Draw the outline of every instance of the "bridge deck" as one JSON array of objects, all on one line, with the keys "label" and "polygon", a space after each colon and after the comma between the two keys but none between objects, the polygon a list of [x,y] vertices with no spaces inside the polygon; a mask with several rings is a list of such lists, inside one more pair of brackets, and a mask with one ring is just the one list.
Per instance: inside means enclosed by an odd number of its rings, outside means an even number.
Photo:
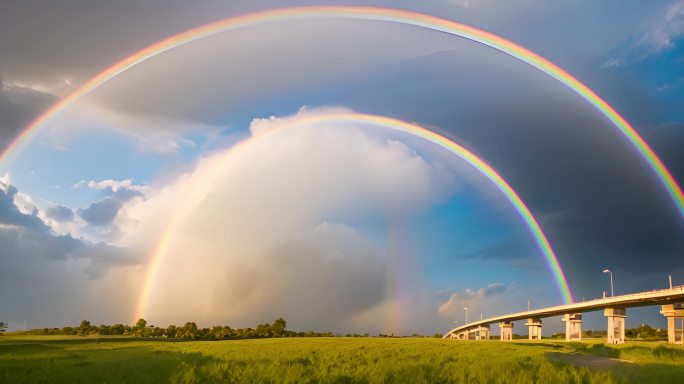
[{"label": "bridge deck", "polygon": [[556,306],[499,316],[493,317],[462,325],[451,330],[444,336],[445,338],[453,333],[457,333],[479,327],[477,326],[509,321],[514,321],[532,318],[540,318],[558,316],[566,314],[589,312],[613,307],[620,308],[660,305],[684,302],[684,286],[676,286],[671,289],[655,290],[586,301],[570,304]]}]

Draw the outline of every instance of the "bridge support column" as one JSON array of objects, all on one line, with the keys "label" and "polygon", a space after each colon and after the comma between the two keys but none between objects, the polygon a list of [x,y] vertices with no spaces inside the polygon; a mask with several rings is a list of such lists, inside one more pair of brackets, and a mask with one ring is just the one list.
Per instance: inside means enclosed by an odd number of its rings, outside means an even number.
[{"label": "bridge support column", "polygon": [[574,313],[570,314],[564,314],[562,321],[566,323],[566,341],[581,340],[582,336],[582,313]]},{"label": "bridge support column", "polygon": [[684,345],[684,303],[675,303],[677,304],[662,305],[660,313],[664,315],[667,319],[668,329],[668,342],[671,344],[680,345]]},{"label": "bridge support column", "polygon": [[508,341],[512,340],[512,329],[514,325],[514,323],[510,321],[504,321],[499,323],[500,331],[500,339],[503,341]]},{"label": "bridge support column", "polygon": [[480,325],[475,331],[475,339],[478,340],[489,340],[490,334],[490,326],[488,325]]},{"label": "bridge support column", "polygon": [[528,326],[529,334],[528,338],[531,340],[542,340],[542,320],[539,318],[529,318],[527,324],[524,324]]},{"label": "bridge support column", "polygon": [[607,329],[607,343],[612,344],[620,344],[624,343],[625,339],[625,332],[626,308],[605,308],[604,311],[604,316],[606,316],[608,320]]}]

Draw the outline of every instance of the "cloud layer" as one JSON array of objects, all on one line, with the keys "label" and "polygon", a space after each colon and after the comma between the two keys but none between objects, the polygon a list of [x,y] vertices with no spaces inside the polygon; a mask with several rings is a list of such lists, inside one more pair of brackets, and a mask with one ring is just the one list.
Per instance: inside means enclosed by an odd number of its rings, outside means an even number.
[{"label": "cloud layer", "polygon": [[[6,176],[0,179],[0,243],[2,247],[2,267],[0,271],[0,301],[6,321],[16,325],[23,320],[28,319],[41,325],[55,325],[78,321],[72,316],[90,316],[101,321],[107,318],[120,318],[131,304],[126,280],[122,280],[121,268],[138,265],[142,261],[132,250],[57,234],[41,217],[46,216],[67,219],[71,211],[63,207],[51,208],[45,213],[35,207],[28,213],[22,212],[16,204],[19,193]],[[110,305],[102,309],[97,303],[105,299]],[[102,286],[108,287],[103,291]]]},{"label": "cloud layer", "polygon": [[[398,141],[384,139],[353,126],[334,124],[292,128],[263,134],[264,120],[255,120],[254,127],[260,126],[260,134],[228,151],[210,156],[199,162],[196,169],[143,202],[129,205],[126,210],[141,225],[122,241],[133,242],[170,235],[173,239],[163,256],[149,299],[146,315],[154,321],[179,322],[194,316],[210,322],[249,324],[282,315],[296,327],[348,327],[352,318],[387,300],[391,293],[385,291],[388,263],[386,246],[383,239],[359,231],[353,225],[367,219],[381,219],[390,215],[413,215],[428,208],[455,192],[455,179],[440,165],[426,160]],[[168,233],[165,224],[176,220],[175,215],[182,215],[179,226]],[[384,319],[376,318],[367,327],[380,329]],[[268,124],[280,125],[283,120],[271,119]],[[302,115],[286,118],[289,124]]]}]

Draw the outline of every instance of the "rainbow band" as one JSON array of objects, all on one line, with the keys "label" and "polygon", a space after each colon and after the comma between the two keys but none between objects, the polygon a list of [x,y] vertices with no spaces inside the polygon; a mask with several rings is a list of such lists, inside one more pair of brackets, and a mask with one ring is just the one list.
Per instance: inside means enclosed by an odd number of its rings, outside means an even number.
[{"label": "rainbow band", "polygon": [[594,106],[609,119],[636,149],[659,179],[675,204],[680,214],[684,219],[684,194],[672,175],[652,149],[631,125],[606,102],[585,85],[562,69],[544,58],[525,48],[510,41],[488,32],[470,26],[428,15],[402,10],[384,8],[331,6],[333,7],[303,7],[268,10],[229,18],[201,26],[173,36],[152,45],[120,61],[101,72],[50,108],[22,132],[0,155],[0,171],[5,168],[13,154],[17,153],[40,128],[75,101],[92,91],[111,78],[139,63],[168,50],[221,32],[257,24],[284,20],[325,17],[373,20],[406,24],[443,32],[472,40],[491,47],[516,58],[536,68],[557,80],[578,94]]},{"label": "rainbow band", "polygon": [[[411,123],[388,117],[356,113],[327,113],[318,115],[305,116],[293,122],[284,123],[277,128],[266,132],[238,144],[221,156],[219,164],[232,160],[231,156],[263,138],[288,128],[313,126],[317,124],[346,123],[377,126],[421,138],[449,151],[464,160],[491,181],[507,198],[528,228],[537,246],[542,253],[559,291],[565,303],[570,303],[574,301],[565,276],[557,258],[549,242],[536,219],[517,193],[505,180],[501,175],[482,159],[459,144],[439,134]],[[157,277],[157,271],[161,260],[168,249],[184,217],[193,210],[194,205],[190,203],[204,196],[209,185],[213,184],[213,180],[203,180],[200,185],[194,186],[183,206],[175,212],[163,234],[162,239],[159,243],[148,268],[148,272],[137,307],[135,319],[144,318],[146,305]]]},{"label": "rainbow band", "polygon": [[684,219],[684,194],[672,175],[652,149],[633,127],[606,102],[584,84],[559,67],[528,49],[496,35],[470,26],[428,15],[403,10],[369,7],[323,6],[325,7],[302,7],[268,10],[229,18],[201,26],[173,36],[152,45],[120,61],[101,72],[50,108],[22,132],[0,155],[0,171],[4,168],[10,160],[40,128],[71,104],[92,91],[108,80],[141,62],[173,48],[225,31],[258,24],[284,20],[325,17],[359,19],[393,22],[421,27],[458,36],[484,44],[516,58],[536,68],[557,80],[578,94],[594,106],[609,119],[636,149],[659,179],[675,204],[680,214]]},{"label": "rainbow band", "polygon": [[[680,213],[684,218],[684,195],[681,189],[663,163],[635,129],[606,102],[578,80],[551,62],[519,45],[488,32],[473,27],[436,17],[402,10],[367,7],[305,7],[270,10],[233,17],[205,25],[173,36],[152,45],[114,64],[91,79],[62,99],[40,116],[19,135],[0,155],[0,170],[7,167],[11,160],[39,130],[43,126],[74,102],[97,88],[103,83],[139,63],[166,51],[202,38],[233,29],[270,22],[285,20],[326,17],[383,21],[412,25],[463,37],[491,47],[516,58],[536,68],[557,80],[578,94],[594,106],[614,124],[645,160],[665,187]],[[563,294],[566,302],[573,300],[568,292]],[[542,248],[551,249],[546,240],[542,244]],[[551,269],[557,269],[558,274],[562,275],[557,263]],[[536,229],[535,235],[541,234],[541,230]]]}]

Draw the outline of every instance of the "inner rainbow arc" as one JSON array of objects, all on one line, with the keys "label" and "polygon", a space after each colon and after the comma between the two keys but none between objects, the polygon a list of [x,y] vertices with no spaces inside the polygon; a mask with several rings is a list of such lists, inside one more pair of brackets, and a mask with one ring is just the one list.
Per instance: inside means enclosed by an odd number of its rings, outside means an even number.
[{"label": "inner rainbow arc", "polygon": [[[88,94],[113,77],[146,60],[171,49],[199,39],[230,30],[269,22],[322,17],[384,21],[416,26],[442,32],[472,40],[491,47],[520,60],[554,78],[586,100],[603,114],[635,148],[654,172],[675,204],[680,214],[684,219],[684,195],[680,187],[660,159],[634,128],[606,102],[584,84],[551,62],[524,47],[493,34],[470,26],[433,16],[402,10],[383,8],[347,6],[315,6],[309,7],[286,8],[262,11],[229,18],[211,23],[177,34],[150,46],[114,64],[83,84],[50,108],[33,122],[0,154],[0,170],[6,169],[11,161],[38,131],[54,118],[76,101]],[[542,248],[551,247],[546,240],[541,243]],[[572,296],[564,295],[566,302]],[[541,229],[532,230],[541,233]]]},{"label": "inner rainbow arc", "polygon": [[681,217],[684,218],[684,194],[681,188],[658,156],[634,128],[605,101],[589,88],[567,72],[543,57],[519,45],[494,34],[474,27],[429,15],[403,10],[387,8],[348,6],[309,6],[267,10],[228,18],[207,24],[175,35],[154,44],[112,65],[85,83],[51,107],[23,131],[16,138],[0,155],[0,171],[7,167],[10,160],[29,140],[40,128],[75,101],[92,91],[108,80],[141,62],[173,48],[219,33],[233,29],[270,22],[287,20],[324,17],[384,21],[421,27],[461,37],[486,45],[520,60],[554,78],[575,92],[595,107],[625,136],[656,175],[679,211]]},{"label": "inner rainbow arc", "polygon": [[[295,121],[282,124],[276,128],[246,140],[226,151],[218,162],[220,164],[229,161],[236,151],[240,151],[268,136],[286,129],[319,124],[342,123],[370,125],[408,134],[426,140],[454,154],[469,164],[494,184],[511,204],[528,229],[534,240],[535,244],[542,254],[556,285],[565,303],[572,303],[574,300],[565,275],[554,251],[534,215],[510,184],[491,166],[478,156],[453,140],[415,124],[384,116],[356,113],[326,113],[299,118]],[[164,255],[168,250],[185,216],[192,211],[192,205],[187,201],[194,201],[195,197],[187,200],[177,210],[164,231],[151,259],[133,320],[145,317],[146,307],[156,281],[159,267]],[[194,196],[201,196],[214,181],[204,179],[201,185],[194,187],[190,193]]]}]

